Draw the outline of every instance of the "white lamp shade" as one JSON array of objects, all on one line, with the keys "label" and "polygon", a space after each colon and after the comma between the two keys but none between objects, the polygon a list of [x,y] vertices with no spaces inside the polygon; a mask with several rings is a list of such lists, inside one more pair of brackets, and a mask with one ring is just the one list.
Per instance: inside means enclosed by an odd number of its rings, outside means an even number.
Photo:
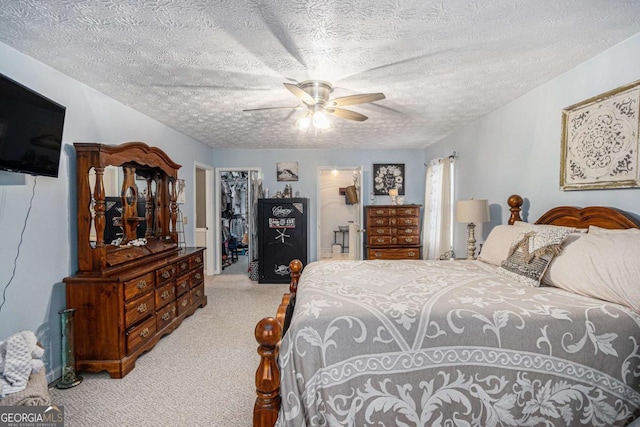
[{"label": "white lamp shade", "polygon": [[464,223],[481,223],[489,221],[489,207],[488,200],[484,199],[471,199],[469,200],[465,200],[457,201],[456,206],[456,221]]}]

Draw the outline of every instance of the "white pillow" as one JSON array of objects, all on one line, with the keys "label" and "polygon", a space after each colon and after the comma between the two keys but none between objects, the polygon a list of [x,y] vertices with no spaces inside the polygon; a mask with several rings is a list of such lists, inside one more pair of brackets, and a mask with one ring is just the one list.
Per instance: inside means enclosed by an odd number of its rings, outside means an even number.
[{"label": "white pillow", "polygon": [[627,306],[640,313],[640,253],[640,232],[629,231],[625,232],[609,230],[601,234],[590,229],[589,234],[571,234],[564,242],[562,252],[552,260],[543,278],[543,283],[584,295]]},{"label": "white pillow", "polygon": [[498,225],[492,229],[482,246],[478,259],[493,265],[500,266],[502,262],[509,256],[509,251],[512,244],[522,232],[522,228],[508,225]]},{"label": "white pillow", "polygon": [[640,234],[640,229],[607,229],[595,226],[590,226],[588,233],[596,235],[602,235],[600,236],[606,235],[622,233],[629,234]]}]

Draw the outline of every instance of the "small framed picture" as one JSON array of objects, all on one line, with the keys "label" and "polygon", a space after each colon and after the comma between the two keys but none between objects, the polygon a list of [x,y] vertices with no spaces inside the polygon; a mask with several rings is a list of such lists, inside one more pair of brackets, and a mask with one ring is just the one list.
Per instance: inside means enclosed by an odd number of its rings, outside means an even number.
[{"label": "small framed picture", "polygon": [[398,195],[405,195],[405,184],[404,180],[405,164],[374,164],[372,173],[373,177],[373,191],[374,195],[388,195],[390,189],[398,189]]},{"label": "small framed picture", "polygon": [[277,181],[298,181],[298,162],[278,162],[277,165]]},{"label": "small framed picture", "polygon": [[185,187],[185,183],[184,179],[177,179],[176,182],[177,199],[177,203],[182,204],[186,203]]}]

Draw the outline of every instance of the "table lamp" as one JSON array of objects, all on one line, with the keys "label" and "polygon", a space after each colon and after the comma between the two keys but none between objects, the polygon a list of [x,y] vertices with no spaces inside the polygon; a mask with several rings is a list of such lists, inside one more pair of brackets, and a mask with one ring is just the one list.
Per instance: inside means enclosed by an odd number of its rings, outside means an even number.
[{"label": "table lamp", "polygon": [[393,205],[396,205],[396,201],[398,194],[398,189],[396,188],[392,188],[388,190],[388,193],[391,198],[391,201]]},{"label": "table lamp", "polygon": [[476,249],[475,245],[476,241],[475,236],[475,223],[489,222],[489,207],[487,199],[471,199],[469,200],[465,200],[457,201],[456,206],[456,222],[467,223],[468,237],[468,254],[467,259],[475,260],[475,253]]}]

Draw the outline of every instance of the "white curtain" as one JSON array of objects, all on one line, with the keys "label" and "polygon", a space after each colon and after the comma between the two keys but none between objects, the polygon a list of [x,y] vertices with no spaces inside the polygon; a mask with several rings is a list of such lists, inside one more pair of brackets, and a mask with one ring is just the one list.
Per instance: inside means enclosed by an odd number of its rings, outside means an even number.
[{"label": "white curtain", "polygon": [[446,158],[432,160],[427,166],[426,173],[425,198],[422,238],[423,245],[422,254],[423,259],[437,259],[444,256],[452,250],[453,228],[453,172],[455,157],[451,156]]}]

